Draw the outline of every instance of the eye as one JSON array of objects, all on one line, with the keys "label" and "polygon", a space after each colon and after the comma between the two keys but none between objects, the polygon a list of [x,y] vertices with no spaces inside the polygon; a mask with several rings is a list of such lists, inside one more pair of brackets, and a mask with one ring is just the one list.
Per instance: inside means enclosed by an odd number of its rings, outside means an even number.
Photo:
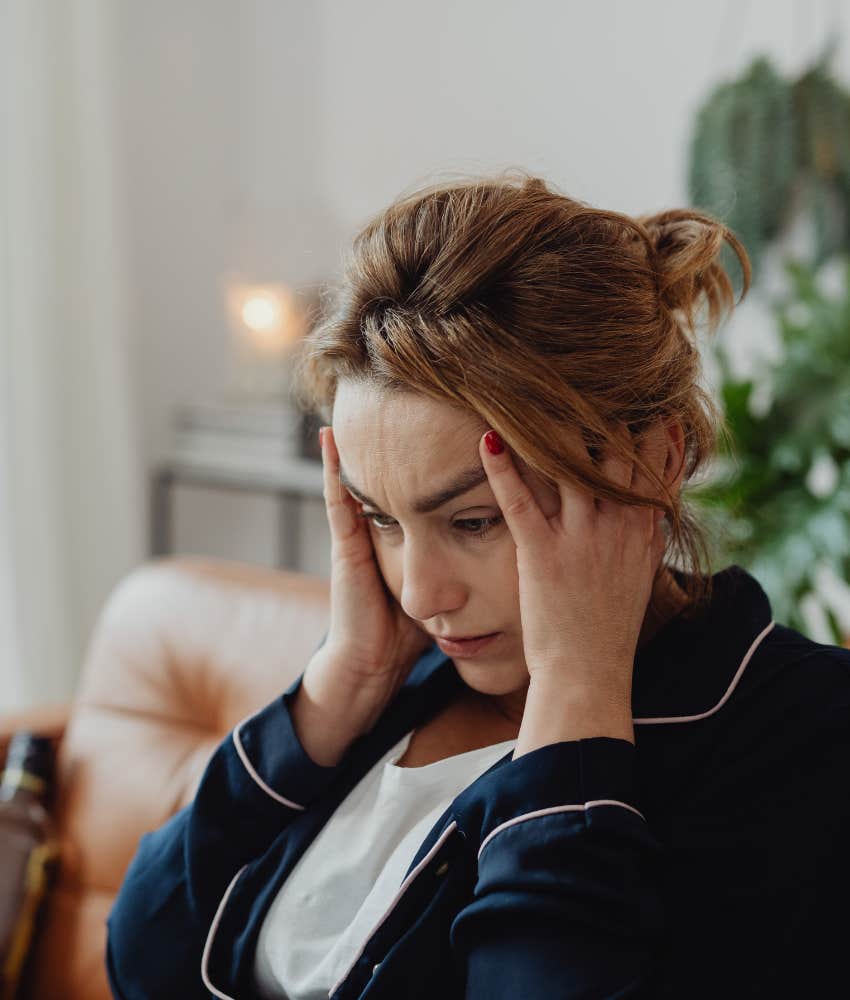
[{"label": "eye", "polygon": [[[460,534],[482,540],[499,524],[503,521],[503,517],[500,515],[495,517],[485,518],[461,519],[453,522],[453,527],[457,529]],[[361,512],[356,515],[362,519],[369,520],[381,533],[388,533],[398,526],[397,522],[380,514],[373,512]]]}]

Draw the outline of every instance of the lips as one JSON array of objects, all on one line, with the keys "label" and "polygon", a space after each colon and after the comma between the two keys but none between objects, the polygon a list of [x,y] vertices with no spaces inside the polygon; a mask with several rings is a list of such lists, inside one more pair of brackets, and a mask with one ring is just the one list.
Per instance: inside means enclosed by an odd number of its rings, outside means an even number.
[{"label": "lips", "polygon": [[449,655],[468,657],[476,654],[498,640],[502,633],[497,632],[462,640],[453,640],[446,638],[436,637],[437,644],[442,651]]}]

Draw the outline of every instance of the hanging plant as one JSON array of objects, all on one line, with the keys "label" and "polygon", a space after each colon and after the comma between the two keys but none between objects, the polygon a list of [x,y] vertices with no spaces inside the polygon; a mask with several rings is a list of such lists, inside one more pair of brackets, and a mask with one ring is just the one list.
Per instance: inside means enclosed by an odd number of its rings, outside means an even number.
[{"label": "hanging plant", "polygon": [[801,196],[801,210],[810,214],[814,225],[814,263],[818,266],[835,253],[850,248],[850,104],[850,95],[833,77],[828,68],[834,48],[834,42],[816,65],[802,75],[793,86],[793,117],[795,124],[796,180]]},{"label": "hanging plant", "polygon": [[691,204],[714,214],[732,228],[745,245],[756,276],[762,250],[766,244],[776,238],[784,225],[796,168],[792,86],[776,73],[766,58],[758,58],[741,79],[718,87],[698,113],[690,151],[689,187]]},{"label": "hanging plant", "polygon": [[[718,86],[698,112],[690,144],[689,191],[691,203],[722,219],[738,234],[750,256],[756,281],[764,248],[781,237],[799,211],[812,216],[814,236],[814,264],[820,264],[839,250],[850,250],[850,105],[850,95],[831,73],[830,66],[836,48],[833,40],[812,67],[792,82],[779,75],[765,56],[755,59],[740,79]],[[731,252],[726,247],[724,264],[731,264]]]}]

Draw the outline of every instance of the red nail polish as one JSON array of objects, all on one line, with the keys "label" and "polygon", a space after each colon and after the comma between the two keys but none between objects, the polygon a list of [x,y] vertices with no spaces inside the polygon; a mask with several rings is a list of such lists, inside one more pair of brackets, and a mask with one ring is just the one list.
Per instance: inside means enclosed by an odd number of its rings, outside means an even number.
[{"label": "red nail polish", "polygon": [[496,455],[502,453],[504,449],[504,444],[499,434],[496,431],[492,430],[486,433],[484,437],[485,445],[490,453]]}]

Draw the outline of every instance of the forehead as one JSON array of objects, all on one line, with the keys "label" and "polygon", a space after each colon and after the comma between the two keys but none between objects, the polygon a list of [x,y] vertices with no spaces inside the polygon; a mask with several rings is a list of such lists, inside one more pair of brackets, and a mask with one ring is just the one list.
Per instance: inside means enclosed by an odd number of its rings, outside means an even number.
[{"label": "forehead", "polygon": [[337,389],[333,410],[333,424],[335,437],[358,442],[368,441],[371,447],[393,448],[440,444],[444,446],[459,438],[476,440],[485,429],[484,422],[474,414],[450,403],[433,399],[414,393],[377,388],[368,383],[342,379]]},{"label": "forehead", "polygon": [[366,384],[349,382],[338,387],[333,410],[333,427],[343,476],[356,492],[371,498],[374,504],[384,510],[407,508],[421,498],[432,497],[455,481],[459,473],[467,473],[476,468],[482,472],[477,443],[487,426],[476,415],[451,404],[410,393],[374,389]]}]

